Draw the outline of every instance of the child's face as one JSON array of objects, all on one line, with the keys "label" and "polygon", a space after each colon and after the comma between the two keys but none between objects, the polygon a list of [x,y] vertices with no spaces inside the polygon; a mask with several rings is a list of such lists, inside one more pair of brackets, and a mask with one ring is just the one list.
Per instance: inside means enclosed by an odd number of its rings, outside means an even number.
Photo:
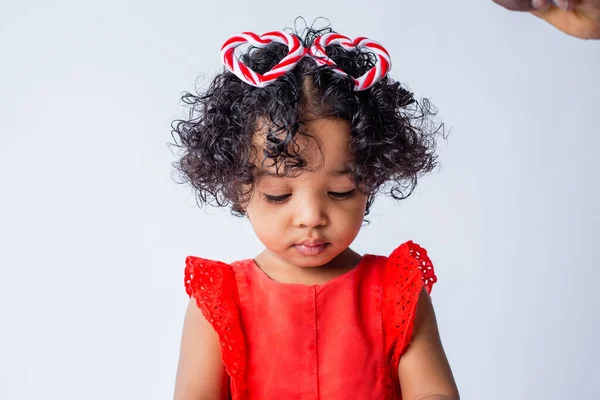
[{"label": "child's face", "polygon": [[[307,131],[314,139],[302,136],[298,139],[305,149],[301,154],[308,164],[308,171],[304,171],[291,177],[280,177],[269,175],[275,170],[263,166],[261,177],[257,182],[251,199],[246,208],[247,214],[257,236],[270,252],[293,265],[305,267],[320,266],[326,264],[346,249],[353,241],[361,228],[367,203],[367,196],[358,190],[349,172],[351,157],[349,149],[350,131],[350,123],[340,119],[322,119],[306,124]],[[259,147],[264,143],[264,135],[258,133],[256,142]]]}]

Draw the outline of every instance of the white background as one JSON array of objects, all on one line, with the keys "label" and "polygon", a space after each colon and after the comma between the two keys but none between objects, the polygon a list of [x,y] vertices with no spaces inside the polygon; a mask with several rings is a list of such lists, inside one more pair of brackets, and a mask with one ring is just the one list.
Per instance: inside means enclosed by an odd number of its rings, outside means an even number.
[{"label": "white background", "polygon": [[169,399],[172,395],[186,297],[183,282],[184,258],[190,254],[227,261],[254,256],[261,248],[248,223],[219,210],[197,208],[189,188],[175,184],[171,176],[170,121],[185,114],[178,97],[219,70],[219,47],[229,36],[247,30],[261,32],[285,28],[299,14],[311,22],[318,16],[329,17],[335,30],[349,36],[367,36],[385,44],[393,58],[392,76],[435,104],[452,135],[439,145],[442,168],[423,180],[411,198],[398,204],[382,198],[373,207],[370,226],[364,228],[354,244],[359,252],[387,254],[408,238],[428,248],[440,279],[432,294],[445,346],[464,399],[600,399],[600,381],[597,376],[600,295],[595,291],[600,277],[599,167],[600,43],[570,38],[530,15],[509,12],[488,1],[392,1],[306,0],[293,3],[237,1],[2,1],[0,5],[0,396],[1,400],[65,399]]}]

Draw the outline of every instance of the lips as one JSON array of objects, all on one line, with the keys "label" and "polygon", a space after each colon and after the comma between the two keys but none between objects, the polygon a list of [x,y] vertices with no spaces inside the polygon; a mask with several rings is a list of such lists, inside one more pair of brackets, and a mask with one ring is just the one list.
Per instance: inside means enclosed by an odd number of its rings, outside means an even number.
[{"label": "lips", "polygon": [[315,256],[320,254],[325,251],[326,246],[328,245],[324,240],[320,239],[309,239],[301,242],[293,246],[301,255],[308,256]]},{"label": "lips", "polygon": [[325,242],[323,239],[309,239],[302,241],[303,242],[296,244],[299,245],[312,247],[314,246],[318,246],[326,243]]}]

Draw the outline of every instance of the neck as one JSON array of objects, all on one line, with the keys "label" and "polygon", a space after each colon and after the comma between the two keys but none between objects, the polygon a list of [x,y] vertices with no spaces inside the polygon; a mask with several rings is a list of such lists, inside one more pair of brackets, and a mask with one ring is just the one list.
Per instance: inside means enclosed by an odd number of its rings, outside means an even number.
[{"label": "neck", "polygon": [[276,281],[284,283],[291,283],[311,285],[317,285],[322,284],[355,268],[362,257],[352,249],[348,248],[327,263],[321,266],[309,267],[300,267],[280,257],[268,249],[266,249],[255,258],[256,265],[270,278]]}]

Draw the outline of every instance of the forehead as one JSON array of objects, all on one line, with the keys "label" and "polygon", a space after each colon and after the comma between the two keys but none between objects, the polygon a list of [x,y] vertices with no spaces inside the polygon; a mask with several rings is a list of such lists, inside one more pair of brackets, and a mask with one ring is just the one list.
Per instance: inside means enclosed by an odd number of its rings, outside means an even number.
[{"label": "forehead", "polygon": [[[352,156],[350,150],[351,126],[347,120],[335,118],[323,118],[306,123],[296,136],[288,151],[294,155],[299,155],[307,164],[308,170],[325,170],[325,172],[346,169],[350,163]],[[254,143],[260,155],[264,154],[268,129],[267,125],[263,123],[255,132]],[[268,172],[274,167],[268,162],[262,165],[262,156],[254,163],[261,172]],[[283,132],[280,139],[285,137]]]}]

